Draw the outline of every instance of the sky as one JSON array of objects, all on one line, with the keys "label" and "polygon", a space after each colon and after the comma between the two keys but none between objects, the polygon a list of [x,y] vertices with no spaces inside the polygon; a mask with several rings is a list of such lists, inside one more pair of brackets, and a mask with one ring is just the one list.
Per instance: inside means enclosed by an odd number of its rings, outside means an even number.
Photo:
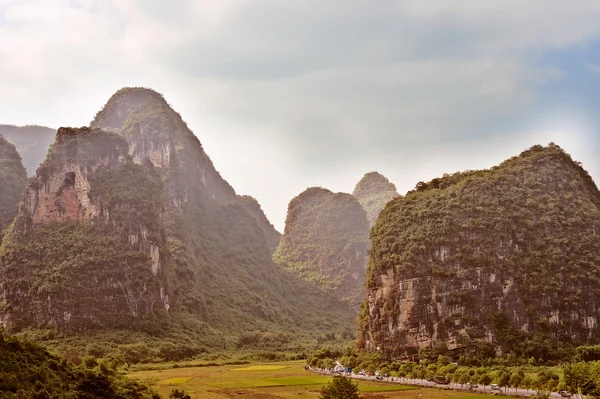
[{"label": "sky", "polygon": [[240,193],[255,196],[276,228],[283,230],[288,201],[310,186],[320,186],[348,193],[365,173],[378,170],[393,182],[403,194],[418,183],[455,171],[489,168],[535,144],[557,143],[584,165],[597,182],[600,178],[600,115],[596,112],[600,89],[600,3],[596,0],[429,0],[222,0],[0,0],[0,123],[45,125],[51,127],[88,125],[95,114],[117,89],[128,86],[150,87],[161,93],[197,135],[221,175]]}]

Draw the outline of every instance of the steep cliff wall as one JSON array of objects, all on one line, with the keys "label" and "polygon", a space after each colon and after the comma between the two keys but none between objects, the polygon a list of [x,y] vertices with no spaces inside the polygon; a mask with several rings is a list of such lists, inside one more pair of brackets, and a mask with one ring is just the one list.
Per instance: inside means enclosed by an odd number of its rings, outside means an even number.
[{"label": "steep cliff wall", "polygon": [[380,212],[384,207],[386,203],[395,198],[400,196],[396,190],[396,186],[385,177],[377,172],[369,172],[358,182],[354,189],[353,194],[359,201],[364,210],[365,209],[370,226],[373,226]]},{"label": "steep cliff wall", "polygon": [[161,225],[162,186],[152,164],[134,165],[129,157],[127,143],[119,136],[96,129],[82,129],[61,128],[47,158],[27,185],[19,213],[0,250],[0,326],[15,330],[26,326],[43,327],[53,326],[68,329],[84,329],[96,327],[125,327],[164,314],[170,307],[167,288],[168,256]]},{"label": "steep cliff wall", "polygon": [[386,355],[396,357],[445,341],[450,348],[464,347],[478,340],[490,341],[501,351],[530,356],[535,354],[536,342],[566,345],[600,341],[598,325],[600,298],[600,193],[589,175],[560,148],[552,144],[547,147],[536,146],[490,170],[459,173],[417,185],[416,190],[389,203],[382,212],[372,232],[372,248],[369,260],[367,297],[361,310],[361,336],[359,343],[372,351],[379,346]]},{"label": "steep cliff wall", "polygon": [[41,126],[32,125],[26,126],[0,125],[0,134],[8,141],[15,146],[22,158],[22,162],[26,169],[29,176],[35,175],[36,170],[46,157],[49,147],[54,141],[57,130]]},{"label": "steep cliff wall", "polygon": [[274,259],[279,265],[306,280],[329,292],[333,292],[339,297],[357,307],[364,295],[365,265],[369,228],[365,212],[355,197],[345,193],[335,193],[322,188],[309,188],[291,201],[288,207],[285,230],[278,248],[274,255]]},{"label": "steep cliff wall", "polygon": [[0,245],[3,238],[3,232],[13,221],[18,211],[18,205],[21,200],[23,190],[27,181],[27,176],[26,171],[21,162],[21,159],[14,146],[8,142],[0,135]]}]

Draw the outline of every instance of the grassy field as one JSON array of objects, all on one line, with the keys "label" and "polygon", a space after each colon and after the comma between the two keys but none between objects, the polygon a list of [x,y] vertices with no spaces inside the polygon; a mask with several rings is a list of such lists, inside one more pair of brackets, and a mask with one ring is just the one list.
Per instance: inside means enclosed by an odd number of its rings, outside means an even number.
[{"label": "grassy field", "polygon": [[[166,399],[172,389],[184,389],[193,399],[218,398],[259,399],[318,398],[321,387],[329,381],[329,377],[317,375],[304,370],[304,361],[271,364],[254,364],[247,366],[229,366],[197,367],[131,372],[129,376],[146,382],[159,392]],[[482,395],[417,388],[373,382],[359,382],[359,388],[366,399],[405,398],[403,399],[489,399],[490,395]]]}]

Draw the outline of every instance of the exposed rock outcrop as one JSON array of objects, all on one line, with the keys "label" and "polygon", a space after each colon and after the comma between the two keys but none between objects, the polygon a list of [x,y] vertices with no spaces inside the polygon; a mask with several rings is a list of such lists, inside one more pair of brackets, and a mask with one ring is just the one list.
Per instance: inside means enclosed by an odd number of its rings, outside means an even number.
[{"label": "exposed rock outcrop", "polygon": [[370,350],[381,349],[386,357],[399,357],[444,341],[451,349],[465,347],[476,341],[487,341],[503,352],[513,351],[519,355],[532,356],[536,345],[528,345],[534,335],[557,345],[599,341],[600,271],[600,193],[587,172],[559,147],[552,144],[547,147],[536,146],[490,170],[460,173],[418,184],[416,190],[387,204],[372,230],[372,247],[369,260],[367,297],[361,310],[361,345]]},{"label": "exposed rock outcrop", "polygon": [[21,159],[14,146],[8,142],[0,135],[0,245],[3,237],[3,232],[13,221],[18,211],[18,205],[22,197],[22,193],[27,181],[27,176],[26,171],[21,162]]},{"label": "exposed rock outcrop", "polygon": [[47,127],[32,125],[26,126],[0,125],[0,134],[8,141],[14,145],[22,158],[22,162],[26,169],[29,176],[35,175],[36,170],[46,157],[49,147],[54,141],[56,130]]},{"label": "exposed rock outcrop", "polygon": [[75,330],[99,327],[123,327],[164,314],[170,308],[167,285],[168,257],[161,223],[162,185],[151,164],[139,166],[132,163],[126,141],[117,135],[97,129],[60,128],[46,161],[38,169],[36,177],[30,179],[16,220],[0,250],[0,325],[10,330],[17,330],[24,327],[56,327]]},{"label": "exposed rock outcrop", "polygon": [[384,207],[386,203],[395,198],[400,196],[396,190],[396,186],[385,177],[377,172],[369,172],[358,182],[354,189],[353,194],[359,201],[364,210],[365,209],[370,226],[373,226],[380,212]]},{"label": "exposed rock outcrop", "polygon": [[285,230],[274,256],[275,261],[281,266],[326,291],[335,293],[338,297],[347,301],[356,308],[364,296],[365,264],[369,232],[369,227],[365,212],[355,197],[345,193],[334,193],[326,189],[317,187],[308,189],[293,199],[288,206]]}]

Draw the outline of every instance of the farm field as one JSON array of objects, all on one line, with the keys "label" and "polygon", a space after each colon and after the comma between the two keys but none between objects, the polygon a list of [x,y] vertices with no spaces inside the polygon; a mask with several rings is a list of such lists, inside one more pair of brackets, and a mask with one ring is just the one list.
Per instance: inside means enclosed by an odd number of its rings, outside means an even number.
[{"label": "farm field", "polygon": [[[144,381],[158,391],[166,399],[172,389],[183,389],[194,399],[216,398],[225,399],[229,398],[252,399],[318,398],[321,387],[329,381],[329,377],[317,375],[304,370],[304,361],[234,366],[195,367],[133,372],[128,376]],[[470,394],[461,392],[452,392],[372,382],[360,382],[359,387],[365,399],[385,399],[390,398],[423,399],[489,399],[489,395]]]}]

